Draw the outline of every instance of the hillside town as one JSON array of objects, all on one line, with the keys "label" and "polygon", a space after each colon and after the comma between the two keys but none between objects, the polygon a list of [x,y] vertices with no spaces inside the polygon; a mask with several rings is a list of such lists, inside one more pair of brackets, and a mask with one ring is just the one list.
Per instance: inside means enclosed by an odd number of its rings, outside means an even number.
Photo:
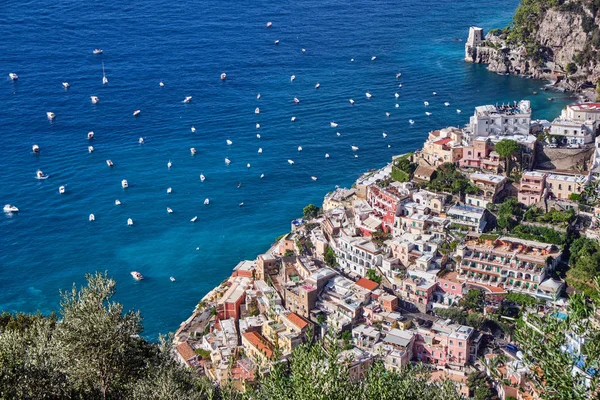
[{"label": "hillside town", "polygon": [[[529,100],[509,104],[477,106],[466,127],[448,127],[430,132],[421,150],[395,157],[388,165],[360,176],[351,188],[337,188],[325,196],[322,206],[307,205],[302,218],[292,221],[290,232],[278,238],[264,254],[236,265],[231,276],[203,298],[189,319],[182,323],[174,338],[175,356],[184,364],[221,385],[232,384],[242,391],[275,362],[287,359],[298,345],[331,336],[343,347],[338,360],[349,363],[351,379],[359,380],[376,359],[393,371],[411,364],[421,363],[431,368],[433,380],[452,380],[465,397],[471,396],[475,380],[484,379],[500,399],[539,399],[532,366],[524,364],[519,344],[513,337],[514,323],[519,316],[526,322],[536,315],[564,315],[571,293],[592,291],[594,275],[574,261],[573,246],[600,239],[600,212],[598,186],[600,175],[600,142],[596,138],[600,122],[600,104],[569,104],[555,121],[532,120]],[[576,357],[587,337],[580,332],[566,332],[572,345],[562,350]],[[591,378],[594,371],[574,368],[573,373]],[[590,318],[600,325],[600,314]]]}]

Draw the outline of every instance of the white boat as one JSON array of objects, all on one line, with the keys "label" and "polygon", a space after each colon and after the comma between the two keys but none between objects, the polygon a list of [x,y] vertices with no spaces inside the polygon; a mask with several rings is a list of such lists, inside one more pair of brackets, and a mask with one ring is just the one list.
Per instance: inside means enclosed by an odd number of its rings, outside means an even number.
[{"label": "white boat", "polygon": [[257,107],[254,112],[256,113],[254,114],[259,114],[260,113],[260,109]]},{"label": "white boat", "polygon": [[459,109],[457,109],[456,112],[460,114],[462,111]]},{"label": "white boat", "polygon": [[395,104],[395,108],[399,108],[399,104]]},{"label": "white boat", "polygon": [[259,139],[261,139],[261,135],[259,134],[258,134],[255,136]]},{"label": "white boat", "polygon": [[59,192],[60,194],[64,194],[66,190],[65,186],[60,186],[59,188]]},{"label": "white boat", "polygon": [[261,180],[263,178],[264,178],[264,173],[260,175]]},{"label": "white boat", "polygon": [[445,102],[444,104],[446,107],[450,106],[450,103],[449,102]]},{"label": "white boat", "polygon": [[172,276],[170,276],[169,280],[170,278],[171,282],[175,282],[177,280]]},{"label": "white boat", "polygon": [[192,96],[186,96],[184,100],[183,99],[183,103],[188,103],[192,100]]},{"label": "white boat", "polygon": [[90,153],[94,152],[94,147],[92,146],[88,146],[88,152]]},{"label": "white boat", "polygon": [[71,85],[67,82],[62,82],[62,86],[66,89],[68,89],[70,86]]},{"label": "white boat", "polygon": [[291,75],[290,80],[292,82],[295,80],[296,76],[295,75]]},{"label": "white boat", "polygon": [[429,106],[429,102],[425,101],[424,102],[424,106]]},{"label": "white boat", "polygon": [[95,216],[94,214],[90,214],[88,218],[90,222],[93,221],[95,221]]},{"label": "white boat", "polygon": [[315,86],[316,90],[317,89],[320,87],[320,83],[317,83]]},{"label": "white boat", "polygon": [[247,163],[247,168],[251,168],[251,164],[249,163]]},{"label": "white boat", "polygon": [[232,141],[228,139],[226,141],[227,145],[232,145]]},{"label": "white boat", "polygon": [[128,188],[128,181],[125,179],[123,179],[121,183],[123,189],[124,188]]},{"label": "white boat", "polygon": [[114,166],[113,162],[109,159],[105,161],[107,162],[106,163],[109,167],[113,167]]},{"label": "white boat", "polygon": [[350,58],[350,62],[354,62],[355,61],[353,57],[351,60]]},{"label": "white boat", "polygon": [[244,204],[244,202],[241,202],[239,205],[241,208]]},{"label": "white boat", "polygon": [[226,80],[227,75],[225,74],[227,73],[222,73],[220,76],[220,78],[222,81]]},{"label": "white boat", "polygon": [[409,122],[411,125],[414,124],[414,120],[410,119]]},{"label": "white boat", "polygon": [[256,129],[259,129],[260,128],[260,124],[258,123],[256,123],[255,127],[256,125]]},{"label": "white boat", "polygon": [[144,279],[144,278],[141,273],[140,273],[136,271],[131,271],[130,273],[131,275],[134,279],[139,281]]},{"label": "white boat", "polygon": [[432,113],[430,112],[426,112],[424,113],[428,116],[432,115]]},{"label": "white boat", "polygon": [[300,152],[303,150],[301,146],[300,147],[299,145],[297,150]]},{"label": "white boat", "polygon": [[164,87],[164,83],[161,81],[160,80],[159,85],[160,87]]},{"label": "white boat", "polygon": [[192,147],[191,149],[190,147],[190,152],[192,156],[196,154],[196,149]]},{"label": "white boat", "polygon": [[431,93],[435,96],[437,95],[437,92],[436,93],[435,91]]},{"label": "white boat", "polygon": [[382,135],[385,139],[387,136],[388,135],[384,132],[383,131]]},{"label": "white boat", "polygon": [[93,131],[89,131],[87,135],[88,140],[89,139],[93,139],[94,135],[94,132]]},{"label": "white boat", "polygon": [[9,73],[9,78],[14,81],[18,80],[19,78],[17,74],[15,73]]},{"label": "white boat", "polygon": [[173,213],[173,210],[171,208],[167,207],[167,211],[169,214]]},{"label": "white boat", "polygon": [[209,205],[210,202],[208,198],[207,197],[204,201],[204,205]]},{"label": "white boat", "polygon": [[200,178],[201,182],[204,182],[206,178],[205,177],[203,174],[200,174]]},{"label": "white boat", "polygon": [[193,125],[191,128],[191,132],[194,133],[196,132],[196,129]]},{"label": "white boat", "polygon": [[97,48],[93,50],[93,54],[96,55],[102,54],[104,52],[102,51],[104,50]]},{"label": "white boat", "polygon": [[128,226],[132,226],[133,224],[133,220],[130,218],[127,219],[127,224]]},{"label": "white boat", "polygon": [[3,207],[3,211],[6,213],[12,213],[19,212],[19,209],[15,206],[8,204],[7,204]]},{"label": "white boat", "polygon": [[332,122],[330,122],[330,126],[333,128],[336,128],[338,125],[338,123]]},{"label": "white boat", "polygon": [[49,176],[44,175],[44,173],[40,170],[38,170],[37,169],[36,174],[37,179],[45,179]]},{"label": "white boat", "polygon": [[258,99],[262,98],[261,97],[261,95],[259,92],[256,97]]},{"label": "white boat", "polygon": [[116,199],[115,201],[115,205],[121,205],[121,204],[120,200]]},{"label": "white boat", "polygon": [[170,187],[168,188],[167,189],[167,194],[171,194],[172,192],[172,188]]},{"label": "white boat", "polygon": [[39,153],[40,149],[38,145],[36,144],[35,143],[32,147],[32,151],[35,153]]},{"label": "white boat", "polygon": [[339,138],[341,135],[341,133],[340,132],[336,132],[336,134]]},{"label": "white boat", "polygon": [[275,40],[274,43],[276,45],[278,45],[280,41],[279,40]]},{"label": "white boat", "polygon": [[102,82],[103,84],[107,84],[108,82],[108,80],[105,74],[104,62],[103,64],[102,62],[102,71],[103,75]]},{"label": "white boat", "polygon": [[48,119],[51,120],[55,119],[55,114],[52,112],[47,112],[46,114]]},{"label": "white boat", "polygon": [[307,49],[303,48],[300,50],[304,53],[307,51],[305,50]]},{"label": "white boat", "polygon": [[401,84],[399,84],[398,87],[401,88],[404,86]]},{"label": "white boat", "polygon": [[385,113],[387,117],[390,117],[390,114],[391,113],[387,112]]},{"label": "white boat", "polygon": [[327,152],[325,155],[325,158],[330,158],[330,156]]},{"label": "white boat", "polygon": [[352,145],[351,147],[353,151],[358,151],[359,149],[359,147]]},{"label": "white boat", "polygon": [[189,221],[193,223],[194,222],[196,222],[198,217],[196,216],[195,216]]},{"label": "white boat", "polygon": [[350,104],[353,105],[354,105],[355,101],[353,99],[349,99]]},{"label": "white boat", "polygon": [[144,142],[144,140],[141,136],[138,140],[139,144],[143,144]]},{"label": "white boat", "polygon": [[295,104],[299,104],[300,102],[298,98],[296,97],[295,96],[293,100]]},{"label": "white boat", "polygon": [[376,56],[372,56],[371,59],[371,61],[375,61],[376,60]]},{"label": "white boat", "polygon": [[225,158],[225,162],[227,166],[228,165],[231,163],[231,160],[227,158]]},{"label": "white boat", "polygon": [[170,159],[167,164],[168,169],[170,169],[172,167],[172,163]]},{"label": "white boat", "polygon": [[258,154],[262,154],[263,151],[262,148],[259,148],[258,150]]},{"label": "white boat", "polygon": [[135,110],[133,113],[133,115],[134,117],[139,115],[141,111],[142,110]]},{"label": "white boat", "polygon": [[99,98],[96,96],[90,96],[92,104],[97,104],[99,102]]},{"label": "white boat", "polygon": [[314,182],[315,181],[318,179],[316,176],[311,176],[311,178]]},{"label": "white boat", "polygon": [[271,28],[272,26],[272,22],[268,21],[270,22],[267,22],[266,26],[267,28]]},{"label": "white boat", "polygon": [[368,92],[366,92],[365,95],[367,99],[369,99],[373,96]]},{"label": "white boat", "polygon": [[398,93],[394,93],[396,94],[394,95],[397,100],[399,98],[399,94]]},{"label": "white boat", "polygon": [[291,117],[291,122],[295,122],[296,121],[296,117],[294,116]]},{"label": "white boat", "polygon": [[288,163],[291,165],[294,165],[294,161],[290,159],[288,159]]}]

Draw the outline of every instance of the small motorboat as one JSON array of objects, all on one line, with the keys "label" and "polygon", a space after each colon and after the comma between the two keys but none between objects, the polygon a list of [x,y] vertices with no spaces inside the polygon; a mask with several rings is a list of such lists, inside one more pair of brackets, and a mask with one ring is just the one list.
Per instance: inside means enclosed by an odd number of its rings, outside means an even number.
[{"label": "small motorboat", "polygon": [[338,123],[332,122],[330,122],[330,126],[333,128],[336,128],[338,125]]},{"label": "small motorboat", "polygon": [[336,132],[336,134],[339,138],[341,135],[341,133],[340,132]]},{"label": "small motorboat", "polygon": [[133,220],[130,218],[128,218],[127,221],[127,225],[129,226],[133,226]]},{"label": "small motorboat", "polygon": [[143,280],[144,278],[142,274],[136,271],[131,271],[130,273],[133,278],[138,281]]},{"label": "small motorboat", "polygon": [[241,188],[242,185],[240,181],[237,185],[237,188]]},{"label": "small motorboat", "polygon": [[318,89],[320,87],[320,83],[316,83],[315,88],[316,89]]},{"label": "small motorboat", "polygon": [[167,190],[167,194],[171,194],[172,193],[172,189],[170,186]]},{"label": "small motorboat", "polygon": [[102,54],[104,52],[102,51],[104,50],[97,48],[93,50],[93,54],[96,55]]},{"label": "small motorboat", "polygon": [[355,101],[353,99],[349,99],[349,103],[352,105],[354,105]]},{"label": "small motorboat", "polygon": [[280,41],[279,40],[275,40],[274,43],[276,45],[278,45]]},{"label": "small motorboat", "polygon": [[259,107],[255,108],[255,114],[259,114],[260,113],[260,109],[258,108]]},{"label": "small motorboat", "polygon": [[258,150],[258,154],[262,154],[263,151],[262,148],[259,148]]},{"label": "small motorboat", "polygon": [[355,61],[353,57],[352,59],[351,57],[350,62],[354,62]]},{"label": "small motorboat", "polygon": [[371,59],[371,61],[375,61],[376,60],[376,56],[372,56]]},{"label": "small motorboat", "polygon": [[317,181],[319,179],[315,176],[311,176],[311,178],[313,181]]},{"label": "small motorboat", "polygon": [[244,206],[244,202],[242,202],[239,204],[239,208],[240,207]]},{"label": "small motorboat", "polygon": [[266,26],[267,28],[271,28],[272,26],[272,22],[268,21],[270,22],[267,22]]},{"label": "small motorboat", "polygon": [[297,150],[300,152],[303,150],[301,146],[298,146]]},{"label": "small motorboat", "polygon": [[264,178],[264,173],[260,175],[261,180],[263,178]]},{"label": "small motorboat", "polygon": [[18,80],[19,78],[17,74],[15,73],[9,73],[9,78],[14,81]]},{"label": "small motorboat", "polygon": [[226,141],[227,145],[232,145],[232,141],[228,139]]},{"label": "small motorboat", "polygon": [[90,96],[92,104],[97,104],[99,102],[99,98],[96,96]]},{"label": "small motorboat", "polygon": [[39,179],[47,179],[48,177],[48,175],[44,175],[44,174],[41,170],[37,170],[36,173],[36,178]]},{"label": "small motorboat", "polygon": [[401,84],[399,84],[398,87],[401,88],[404,86]]},{"label": "small motorboat", "polygon": [[450,106],[450,103],[449,102],[445,102],[444,104],[446,107]]},{"label": "small motorboat", "polygon": [[394,95],[397,100],[399,97],[399,93],[395,93],[395,95]]},{"label": "small motorboat", "polygon": [[368,92],[366,92],[365,95],[367,99],[369,99],[373,96]]},{"label": "small motorboat", "polygon": [[103,76],[102,81],[103,84],[107,84],[108,82],[108,80],[106,76]]},{"label": "small motorboat", "polygon": [[391,113],[387,112],[385,113],[387,117],[390,117],[390,114]]},{"label": "small motorboat", "polygon": [[399,108],[399,104],[395,104],[395,108]]},{"label": "small motorboat", "polygon": [[171,282],[175,282],[176,280],[173,276],[169,276],[171,277],[169,278]]},{"label": "small motorboat", "polygon": [[255,127],[257,128],[255,129],[260,129],[260,124],[258,123],[256,123]]},{"label": "small motorboat", "polygon": [[19,212],[19,209],[15,206],[8,204],[7,204],[3,207],[3,211],[6,213],[14,213]]},{"label": "small motorboat", "polygon": [[291,75],[290,80],[292,82],[295,80],[296,76],[295,75]]},{"label": "small motorboat", "polygon": [[400,72],[396,74],[396,79],[399,79],[402,75]]},{"label": "small motorboat", "polygon": [[225,158],[225,162],[227,166],[228,165],[231,163],[231,160],[227,158]]},{"label": "small motorboat", "polygon": [[437,92],[436,93],[435,91],[431,93],[435,96],[437,95]]},{"label": "small motorboat", "polygon": [[295,104],[299,104],[300,102],[298,98],[294,97],[294,99],[293,100]]},{"label": "small motorboat", "polygon": [[294,116],[291,117],[291,122],[295,122],[296,121],[296,117]]},{"label": "small motorboat", "polygon": [[125,179],[123,179],[121,183],[123,189],[124,188],[128,188],[128,181]]},{"label": "small motorboat", "polygon": [[70,84],[67,82],[62,82],[62,86],[66,89],[70,88]]},{"label": "small motorboat", "polygon": [[209,205],[210,202],[208,198],[207,197],[204,201],[204,205]]},{"label": "small motorboat", "polygon": [[193,223],[196,222],[198,217],[196,216],[195,216],[189,221]]},{"label": "small motorboat", "polygon": [[294,165],[294,161],[290,159],[287,160],[290,165]]},{"label": "small motorboat", "polygon": [[38,145],[36,144],[35,143],[32,147],[32,151],[35,153],[39,153],[40,151],[40,149]]},{"label": "small motorboat", "polygon": [[261,139],[261,135],[259,134],[258,134],[255,136],[259,139]]},{"label": "small motorboat", "polygon": [[92,146],[88,146],[88,152],[90,153],[94,152],[94,147]]},{"label": "small motorboat", "polygon": [[431,116],[433,114],[430,112],[426,112],[424,113],[428,116]]},{"label": "small motorboat", "polygon": [[139,144],[143,144],[144,142],[144,140],[141,136],[138,140]]},{"label": "small motorboat", "polygon": [[109,167],[113,167],[114,166],[114,162],[113,164],[112,160],[108,159],[107,161],[106,159],[106,163]]},{"label": "small motorboat", "polygon": [[64,194],[66,190],[65,187],[66,186],[60,186],[59,188],[59,192],[60,194]]},{"label": "small motorboat", "polygon": [[167,211],[169,214],[173,213],[173,210],[171,208],[167,207]]},{"label": "small motorboat", "polygon": [[164,83],[161,81],[160,80],[159,85],[160,87],[164,87]]},{"label": "small motorboat", "polygon": [[459,109],[457,109],[456,112],[460,114],[462,111]]},{"label": "small motorboat", "polygon": [[192,96],[186,96],[184,100],[183,99],[183,103],[187,103],[191,102],[192,98]]},{"label": "small motorboat", "polygon": [[93,214],[89,214],[89,218],[88,218],[90,222],[93,221],[95,221],[95,215]]},{"label": "small motorboat", "polygon": [[55,114],[52,112],[47,112],[46,114],[48,119],[50,120],[54,120],[55,118]]},{"label": "small motorboat", "polygon": [[133,115],[134,117],[139,115],[141,112],[141,110],[135,110],[133,113]]},{"label": "small motorboat", "polygon": [[115,201],[115,205],[121,205],[121,204],[120,200],[116,199]]},{"label": "small motorboat", "polygon": [[168,169],[170,169],[172,167],[172,163],[170,159],[167,164]]},{"label": "small motorboat", "polygon": [[327,152],[325,155],[325,158],[330,158],[330,156]]},{"label": "small motorboat", "polygon": [[353,151],[358,151],[359,149],[359,147],[352,145],[351,148]]},{"label": "small motorboat", "polygon": [[427,106],[425,107],[429,106],[429,102],[428,101],[424,101],[424,106]]},{"label": "small motorboat", "polygon": [[387,133],[383,132],[382,135],[385,139],[387,137]]},{"label": "small motorboat", "polygon": [[256,97],[258,99],[262,98],[261,97],[261,95],[259,92]]},{"label": "small motorboat", "polygon": [[409,122],[412,126],[414,124],[414,120],[410,119]]},{"label": "small motorboat", "polygon": [[249,163],[247,163],[247,168],[251,168],[251,164]]},{"label": "small motorboat", "polygon": [[194,133],[196,132],[196,129],[193,125],[191,128],[191,132]]},{"label": "small motorboat", "polygon": [[191,149],[190,147],[190,152],[193,157],[196,153],[196,149],[192,147]]},{"label": "small motorboat", "polygon": [[222,81],[226,80],[227,76],[226,73],[222,73],[220,76],[220,78]]},{"label": "small motorboat", "polygon": [[200,178],[201,182],[204,182],[206,178],[205,177],[203,174],[200,174]]},{"label": "small motorboat", "polygon": [[87,135],[87,138],[91,140],[92,139],[94,138],[94,133],[93,131],[89,131]]},{"label": "small motorboat", "polygon": [[555,100],[554,99],[553,97],[550,97],[546,100],[551,101]]}]

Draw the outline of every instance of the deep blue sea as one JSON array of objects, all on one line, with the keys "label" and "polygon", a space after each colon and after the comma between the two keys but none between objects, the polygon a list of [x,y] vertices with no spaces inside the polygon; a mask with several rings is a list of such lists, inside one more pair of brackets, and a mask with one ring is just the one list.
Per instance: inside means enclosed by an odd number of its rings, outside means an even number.
[{"label": "deep blue sea", "polygon": [[[338,186],[348,186],[366,169],[383,166],[393,155],[416,149],[433,128],[466,124],[476,105],[530,98],[538,118],[553,118],[569,100],[558,94],[533,95],[545,82],[489,74],[484,67],[463,63],[464,45],[470,24],[488,29],[508,24],[519,0],[437,1],[308,0],[304,1],[177,1],[83,2],[74,0],[9,2],[0,7],[0,204],[14,204],[21,210],[16,216],[0,215],[0,310],[48,312],[58,307],[59,291],[84,282],[84,273],[105,270],[118,281],[116,300],[142,312],[147,338],[176,330],[205,293],[229,275],[238,260],[254,258],[282,234],[307,203],[320,203],[324,194]],[[139,270],[147,279],[136,283],[128,272]],[[50,176],[46,181],[33,178],[38,168]],[[102,85],[102,62],[110,83]],[[16,72],[21,79],[12,83],[7,73]],[[57,115],[52,123],[45,115],[49,110]],[[33,143],[42,149],[37,156],[31,152]],[[121,189],[121,179],[128,179],[130,188]],[[93,48],[103,48],[103,55],[92,55]],[[92,104],[89,96],[99,96],[99,104]],[[93,141],[87,141],[88,131],[96,132]],[[66,185],[66,194],[58,194],[60,185]],[[95,213],[96,221],[88,222],[88,214]],[[112,169],[104,162],[109,158],[115,163]],[[187,96],[194,96],[189,104],[181,102]],[[131,113],[138,108],[142,113],[136,118]],[[340,124],[336,129],[330,127],[331,120]],[[70,82],[68,91],[60,83]],[[198,151],[191,157],[190,146]]]}]

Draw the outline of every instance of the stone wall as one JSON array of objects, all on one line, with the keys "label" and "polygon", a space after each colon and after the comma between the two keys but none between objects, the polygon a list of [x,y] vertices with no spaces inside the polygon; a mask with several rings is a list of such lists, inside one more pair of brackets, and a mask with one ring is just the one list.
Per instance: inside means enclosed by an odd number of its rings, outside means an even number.
[{"label": "stone wall", "polygon": [[536,148],[536,168],[541,169],[553,169],[564,170],[583,171],[587,169],[587,165],[594,151],[593,147],[585,149],[550,148],[539,145]]}]

